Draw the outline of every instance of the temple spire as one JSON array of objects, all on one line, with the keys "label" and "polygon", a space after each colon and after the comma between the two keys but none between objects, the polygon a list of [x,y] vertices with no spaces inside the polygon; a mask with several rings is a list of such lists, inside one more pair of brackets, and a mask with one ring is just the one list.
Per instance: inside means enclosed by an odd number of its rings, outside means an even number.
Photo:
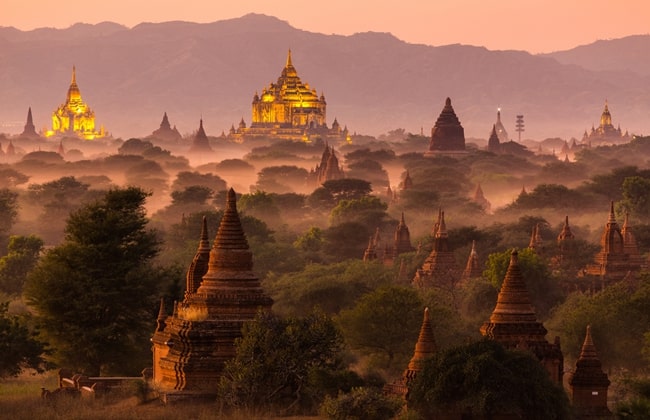
[{"label": "temple spire", "polygon": [[406,379],[407,383],[414,379],[418,372],[422,370],[423,364],[425,360],[433,356],[437,350],[437,346],[429,317],[429,310],[427,306],[424,311],[423,321],[420,330],[417,342],[415,346],[414,354],[409,363],[407,369],[404,373],[404,379]]},{"label": "temple spire", "polygon": [[610,204],[610,210],[609,217],[607,223],[608,224],[616,224],[616,221],[614,209],[614,201],[611,201]]},{"label": "temple spire", "polygon": [[531,301],[530,295],[526,287],[521,270],[518,263],[518,252],[515,248],[511,254],[510,262],[502,285],[500,290],[495,308],[490,318],[490,323],[502,323],[506,322],[523,323],[537,323],[536,314]]},{"label": "temple spire", "polygon": [[440,223],[436,233],[436,237],[440,238],[444,238],[448,237],[444,215],[444,211],[440,211]]},{"label": "temple spire", "polygon": [[292,63],[291,53],[291,49],[289,49],[288,52],[287,56],[286,63],[285,67],[289,67],[293,66]]},{"label": "temple spire", "polygon": [[76,83],[76,66],[73,65],[71,80],[71,85],[77,84]]}]

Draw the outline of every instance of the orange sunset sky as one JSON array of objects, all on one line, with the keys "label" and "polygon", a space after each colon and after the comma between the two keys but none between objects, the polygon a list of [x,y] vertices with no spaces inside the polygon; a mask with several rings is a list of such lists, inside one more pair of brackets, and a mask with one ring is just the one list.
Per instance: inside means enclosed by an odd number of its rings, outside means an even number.
[{"label": "orange sunset sky", "polygon": [[389,32],[406,42],[434,45],[459,43],[486,47],[491,50],[514,49],[538,53],[568,49],[602,39],[609,39],[650,32],[650,0],[389,0],[328,0],[307,2],[258,0],[66,0],[0,0],[0,26],[12,26],[22,30],[44,27],[65,28],[77,22],[92,23],[111,21],[131,27],[143,22],[157,22],[180,20],[204,23],[238,17],[252,12],[275,16],[300,29],[328,34],[332,33],[346,35],[366,31]]}]

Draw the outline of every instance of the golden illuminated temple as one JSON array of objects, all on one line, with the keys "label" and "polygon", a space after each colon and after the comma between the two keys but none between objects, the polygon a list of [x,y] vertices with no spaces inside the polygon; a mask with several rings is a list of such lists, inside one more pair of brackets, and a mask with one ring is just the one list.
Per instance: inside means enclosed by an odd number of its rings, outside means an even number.
[{"label": "golden illuminated temple", "polygon": [[261,95],[256,92],[252,102],[252,121],[249,128],[242,118],[237,128],[231,127],[228,137],[240,141],[246,138],[267,138],[304,141],[309,142],[317,138],[327,141],[334,142],[338,140],[349,141],[349,137],[347,127],[342,129],[336,118],[329,129],[326,120],[326,101],[323,94],[318,95],[316,89],[312,89],[308,83],[303,83],[292,63],[291,51],[289,50],[285,66],[276,82],[262,89]]},{"label": "golden illuminated temple", "polygon": [[51,137],[58,134],[65,135],[74,135],[82,138],[88,140],[105,137],[106,134],[102,126],[99,131],[95,131],[95,113],[83,100],[78,86],[76,82],[76,71],[73,65],[71,83],[67,93],[66,101],[55,110],[52,115],[52,130],[46,132],[46,137]]}]

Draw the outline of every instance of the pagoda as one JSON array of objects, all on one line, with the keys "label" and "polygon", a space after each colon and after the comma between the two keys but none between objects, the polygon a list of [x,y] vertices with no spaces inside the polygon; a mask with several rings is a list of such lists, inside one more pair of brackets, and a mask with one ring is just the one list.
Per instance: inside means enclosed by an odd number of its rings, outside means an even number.
[{"label": "pagoda", "polygon": [[241,141],[246,138],[269,138],[310,142],[316,138],[328,141],[350,142],[350,138],[347,128],[342,129],[336,118],[330,129],[326,124],[326,108],[327,104],[323,93],[318,95],[316,89],[311,88],[308,83],[303,83],[292,61],[291,49],[287,55],[285,65],[277,81],[262,89],[261,94],[255,93],[252,103],[252,122],[248,128],[243,119],[236,130],[233,125],[228,137],[235,141]]},{"label": "pagoda", "polygon": [[102,126],[99,131],[95,131],[95,113],[83,100],[78,86],[76,80],[76,69],[73,65],[71,83],[68,90],[65,103],[59,106],[52,114],[52,129],[46,133],[46,137],[50,137],[57,134],[62,135],[72,135],[80,137],[86,140],[91,140],[105,137],[107,134]]},{"label": "pagoda", "polygon": [[498,136],[498,140],[503,143],[508,142],[509,142],[509,139],[508,134],[501,120],[501,111],[499,107],[497,110],[497,120],[495,124],[494,125],[494,130],[497,136]]},{"label": "pagoda", "polygon": [[631,136],[627,132],[623,133],[619,127],[616,129],[612,123],[612,118],[606,99],[604,109],[600,118],[600,123],[598,128],[592,127],[590,132],[585,131],[581,143],[584,145],[590,145],[595,146],[627,143],[631,140]]},{"label": "pagoda", "polygon": [[437,346],[431,323],[429,317],[429,309],[425,307],[423,320],[415,347],[413,356],[410,360],[408,365],[401,378],[397,381],[391,384],[386,384],[383,391],[388,394],[397,395],[406,398],[408,394],[408,388],[416,377],[422,370],[425,361],[434,356],[437,351]]},{"label": "pagoda", "polygon": [[464,130],[451,104],[451,99],[448,97],[445,102],[445,106],[438,117],[432,130],[431,138],[428,151],[424,155],[432,157],[442,154],[452,154],[465,153],[465,141]]},{"label": "pagoda", "polygon": [[541,235],[540,223],[536,223],[532,230],[528,248],[534,252],[539,255],[543,254],[545,250],[544,243],[543,239]]},{"label": "pagoda", "polygon": [[584,341],[582,346],[580,355],[576,363],[576,367],[568,382],[572,404],[576,413],[576,418],[581,419],[612,419],[613,416],[607,405],[609,381],[607,374],[603,372],[602,365],[597,353],[591,334],[591,328],[588,324]]},{"label": "pagoda", "polygon": [[535,312],[518,263],[518,252],[513,250],[508,268],[498,296],[496,305],[489,320],[482,325],[480,332],[485,337],[498,342],[507,348],[527,350],[537,357],[541,364],[547,371],[551,379],[558,384],[562,385],[563,365],[563,357],[558,336],[553,343],[549,343],[545,338],[547,331],[543,324],[537,320]]},{"label": "pagoda", "polygon": [[190,147],[188,152],[194,154],[199,154],[212,153],[213,151],[209,143],[209,140],[204,130],[203,125],[202,119],[200,119],[200,124],[198,129],[196,133],[193,138],[192,143]]},{"label": "pagoda", "polygon": [[28,110],[26,122],[23,132],[19,136],[19,138],[24,139],[39,139],[40,135],[36,131],[35,126],[33,122],[31,106]]},{"label": "pagoda", "polygon": [[491,203],[486,199],[483,191],[480,184],[477,184],[477,185],[476,189],[472,198],[472,201],[480,207],[483,211],[488,212],[490,211],[491,207]]},{"label": "pagoda", "polygon": [[412,282],[414,286],[420,289],[426,289],[434,287],[439,287],[447,289],[454,287],[460,279],[461,273],[457,265],[453,251],[450,250],[447,231],[444,216],[444,212],[440,210],[440,219],[437,229],[435,229],[434,244],[433,248],[431,252],[424,262],[422,268],[417,270]]},{"label": "pagoda", "polygon": [[471,279],[478,278],[482,277],[482,272],[477,252],[476,251],[476,242],[477,241],[473,240],[471,249],[466,266],[461,276],[461,280],[466,281]]},{"label": "pagoda", "polygon": [[373,236],[370,236],[367,248],[364,252],[363,259],[364,262],[368,262],[373,261],[377,259],[377,255],[375,245],[375,241]]},{"label": "pagoda", "polygon": [[241,330],[244,323],[253,319],[259,310],[269,311],[273,302],[262,290],[259,279],[252,271],[252,256],[236,206],[236,194],[231,188],[227,195],[226,207],[207,261],[207,270],[205,262],[208,247],[206,223],[204,219],[198,250],[186,275],[186,293],[183,302],[175,302],[172,315],[167,315],[162,301],[155,332],[152,339],[153,347],[153,384],[159,391],[164,402],[178,400],[200,398],[214,398],[217,393],[217,387],[226,361],[235,356],[235,340],[241,337]]},{"label": "pagoda", "polygon": [[488,140],[487,151],[495,154],[500,153],[501,149],[500,139],[499,138],[498,133],[497,135],[496,125],[493,125],[493,127]]},{"label": "pagoda", "polygon": [[343,170],[336,155],[334,148],[326,144],[325,149],[322,154],[320,163],[315,168],[310,171],[309,178],[313,180],[318,187],[327,181],[344,178]]},{"label": "pagoda", "polygon": [[401,254],[414,251],[415,250],[411,244],[410,239],[410,234],[409,229],[405,222],[404,213],[402,212],[399,224],[396,226],[394,235],[393,246],[384,253],[383,262],[387,265],[392,265],[396,258]]},{"label": "pagoda", "polygon": [[182,140],[182,136],[175,126],[172,128],[170,123],[166,112],[165,111],[159,128],[153,131],[149,137],[161,140],[168,143],[178,143]]},{"label": "pagoda", "polygon": [[621,280],[630,274],[636,273],[645,265],[640,255],[629,226],[626,222],[625,229],[625,236],[618,225],[614,213],[614,204],[612,200],[610,204],[610,213],[600,241],[601,248],[600,252],[596,255],[594,263],[587,266],[583,271],[583,275],[598,277],[601,279],[602,287],[608,282]]}]

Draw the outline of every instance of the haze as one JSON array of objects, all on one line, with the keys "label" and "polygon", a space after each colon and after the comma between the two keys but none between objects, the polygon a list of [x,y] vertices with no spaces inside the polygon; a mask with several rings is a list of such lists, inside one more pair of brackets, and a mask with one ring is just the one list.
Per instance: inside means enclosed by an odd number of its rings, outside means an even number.
[{"label": "haze", "polygon": [[55,4],[47,0],[4,0],[0,16],[0,26],[12,26],[22,30],[44,27],[66,28],[77,22],[92,23],[111,21],[132,27],[142,22],[159,22],[179,20],[203,23],[238,17],[251,12],[267,14],[287,21],[293,26],[307,31],[347,35],[365,31],[388,32],[407,42],[431,45],[443,45],[457,43],[487,47],[492,50],[523,50],[533,53],[552,52],[571,48],[601,39],[621,38],[628,35],[648,33],[647,22],[650,12],[650,3],[645,0],[630,0],[614,3],[603,0],[582,1],[538,0],[527,1],[505,0],[496,3],[479,0],[449,0],[430,2],[408,0],[400,2],[401,8],[395,8],[395,3],[383,0],[370,2],[353,2],[342,0],[331,0],[321,7],[301,8],[289,2],[271,2],[260,0],[232,2],[210,2],[198,0],[186,0],[181,5],[175,1],[137,1],[119,0],[89,3],[79,0],[61,0]]}]

